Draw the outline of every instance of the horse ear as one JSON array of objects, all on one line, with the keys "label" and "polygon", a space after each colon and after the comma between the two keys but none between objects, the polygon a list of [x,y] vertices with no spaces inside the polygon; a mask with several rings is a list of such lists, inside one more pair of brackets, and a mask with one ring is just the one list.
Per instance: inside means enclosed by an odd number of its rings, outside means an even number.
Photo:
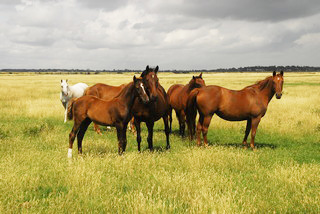
[{"label": "horse ear", "polygon": [[155,73],[157,73],[159,69],[159,68],[158,64],[155,69]]},{"label": "horse ear", "polygon": [[199,76],[202,80],[202,71]]},{"label": "horse ear", "polygon": [[284,74],[283,69],[281,72],[280,70],[280,75],[283,76],[283,72]]},{"label": "horse ear", "polygon": [[146,66],[146,71],[150,70],[149,69],[149,65]]},{"label": "horse ear", "polygon": [[276,71],[273,71],[273,76],[276,76]]},{"label": "horse ear", "polygon": [[193,76],[193,79],[195,79],[195,76]]},{"label": "horse ear", "polygon": [[133,81],[136,82],[136,76],[134,74]]}]

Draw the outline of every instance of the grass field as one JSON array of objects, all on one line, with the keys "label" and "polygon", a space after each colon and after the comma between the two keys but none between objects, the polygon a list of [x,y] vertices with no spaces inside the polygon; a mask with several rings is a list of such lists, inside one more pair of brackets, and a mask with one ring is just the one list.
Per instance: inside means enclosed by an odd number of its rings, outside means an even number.
[{"label": "grass field", "polygon": [[[72,122],[63,123],[64,110],[59,99],[60,79],[68,78],[70,83],[84,82],[90,85],[100,82],[117,85],[131,81],[133,74],[65,75],[13,74],[0,74],[0,213],[232,213],[320,213],[320,73],[285,73],[283,97],[279,100],[274,98],[270,103],[267,112],[259,125],[256,137],[257,152],[242,149],[240,145],[243,138],[246,122],[228,122],[213,116],[208,135],[209,148],[196,147],[195,143],[179,137],[177,121],[174,117],[173,132],[170,136],[171,146],[169,151],[165,151],[165,137],[162,120],[156,123],[154,137],[155,152],[150,153],[147,149],[146,137],[147,133],[146,126],[142,125],[142,152],[138,153],[134,134],[127,132],[128,144],[126,153],[122,156],[117,156],[117,143],[115,130],[107,131],[103,128],[103,136],[96,135],[91,124],[84,138],[82,157],[76,154],[76,143],[74,147],[74,156],[71,160],[67,158],[68,136],[72,126]],[[205,73],[203,76],[207,85],[214,84],[233,89],[240,89],[270,75],[266,73]],[[187,83],[193,74],[172,74],[159,72],[160,83],[167,89],[174,83]]]}]

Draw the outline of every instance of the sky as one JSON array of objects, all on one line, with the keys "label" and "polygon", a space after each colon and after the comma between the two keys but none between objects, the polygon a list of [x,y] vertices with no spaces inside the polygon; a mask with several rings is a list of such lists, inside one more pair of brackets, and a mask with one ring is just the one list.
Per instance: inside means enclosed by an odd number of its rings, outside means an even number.
[{"label": "sky", "polygon": [[159,65],[159,69],[211,69],[252,66],[285,65],[312,66],[320,66],[320,0],[314,0],[136,0],[0,0],[0,69],[11,68],[55,69],[59,68],[68,69],[144,69],[147,65],[154,66]]}]

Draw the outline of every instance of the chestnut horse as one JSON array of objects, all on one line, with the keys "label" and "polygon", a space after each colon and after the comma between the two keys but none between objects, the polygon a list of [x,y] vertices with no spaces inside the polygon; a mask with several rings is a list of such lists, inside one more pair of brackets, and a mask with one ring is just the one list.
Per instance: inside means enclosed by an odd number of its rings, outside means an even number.
[{"label": "chestnut horse", "polygon": [[69,144],[68,157],[72,157],[72,146],[77,134],[78,146],[78,152],[82,154],[82,140],[87,129],[91,122],[106,126],[115,126],[117,130],[118,146],[118,153],[121,154],[125,151],[127,142],[126,133],[127,124],[132,117],[131,109],[135,98],[139,98],[144,103],[149,103],[149,98],[146,93],[144,84],[142,78],[136,78],[134,75],[133,82],[126,85],[116,97],[107,101],[93,96],[87,95],[71,101],[68,107],[68,119],[74,119],[74,124],[72,130],[69,135]]},{"label": "chestnut horse", "polygon": [[138,148],[138,151],[140,151],[141,136],[141,132],[140,123],[145,122],[147,126],[148,130],[148,137],[147,139],[148,143],[148,147],[152,152],[153,148],[153,132],[154,122],[155,122],[162,118],[164,122],[166,138],[166,149],[170,149],[169,136],[168,113],[169,107],[168,98],[166,93],[164,89],[160,84],[158,79],[157,74],[159,67],[152,69],[147,66],[145,71],[141,75],[145,83],[150,100],[148,104],[143,103],[138,99],[135,100],[132,110],[134,117],[134,123],[136,128]]},{"label": "chestnut horse", "polygon": [[250,147],[254,150],[254,141],[257,128],[261,119],[265,114],[269,103],[274,95],[275,93],[277,99],[280,99],[282,95],[283,83],[284,82],[282,70],[278,75],[274,70],[273,75],[252,85],[246,87],[240,91],[231,90],[221,87],[212,85],[198,89],[194,89],[190,94],[187,103],[187,121],[191,140],[193,139],[195,119],[198,110],[200,116],[197,125],[197,144],[200,145],[201,141],[200,136],[202,131],[204,144],[208,146],[207,135],[208,129],[212,116],[216,113],[221,118],[230,121],[240,121],[247,120],[245,135],[243,141],[243,145],[247,148],[247,138],[251,129],[251,136]]},{"label": "chestnut horse", "polygon": [[[98,83],[94,85],[89,87],[85,90],[84,95],[90,95],[95,96],[99,98],[104,100],[108,100],[113,98],[117,96],[120,92],[126,85],[127,84],[123,84],[119,86],[113,86],[101,83]],[[94,125],[94,129],[98,134],[102,135],[99,125],[98,126],[95,122]],[[133,123],[133,121],[130,121],[130,124],[129,129],[134,130]]]},{"label": "chestnut horse", "polygon": [[202,73],[198,76],[193,76],[189,83],[185,85],[179,84],[175,84],[170,87],[167,93],[167,94],[169,98],[169,102],[170,106],[169,111],[170,133],[172,129],[172,109],[174,109],[179,122],[179,134],[184,137],[185,131],[185,111],[188,97],[191,91],[195,88],[200,88],[203,86],[205,86],[205,82],[202,78]]}]

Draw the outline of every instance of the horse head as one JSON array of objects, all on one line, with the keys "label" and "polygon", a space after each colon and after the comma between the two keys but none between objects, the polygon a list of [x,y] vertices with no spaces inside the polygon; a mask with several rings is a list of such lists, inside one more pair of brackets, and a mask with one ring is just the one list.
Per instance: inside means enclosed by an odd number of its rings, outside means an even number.
[{"label": "horse head", "polygon": [[69,87],[68,84],[68,79],[64,80],[61,80],[61,91],[63,95],[68,96],[68,94],[69,88],[67,87]]},{"label": "horse head", "polygon": [[191,88],[199,88],[203,86],[205,86],[205,82],[202,78],[202,71],[199,76],[192,76],[194,77],[190,80],[189,84],[191,85]]},{"label": "horse head", "polygon": [[135,92],[142,102],[146,104],[147,103],[150,101],[149,97],[145,89],[145,87],[144,83],[143,78],[139,77],[140,78],[136,78],[134,75],[133,80],[134,85],[135,89]]},{"label": "horse head", "polygon": [[272,82],[273,80],[273,89],[276,95],[276,98],[279,99],[280,99],[282,95],[283,83],[284,82],[283,77],[283,71],[282,71],[278,74],[277,75],[275,70],[273,73]]},{"label": "horse head", "polygon": [[157,76],[157,71],[158,73],[159,68],[157,65],[156,68],[149,68],[149,66],[147,66],[145,71],[141,74],[141,78],[142,77],[147,90],[148,96],[149,94],[150,101],[156,101],[158,97],[157,89],[158,89],[159,84],[159,80]]}]

